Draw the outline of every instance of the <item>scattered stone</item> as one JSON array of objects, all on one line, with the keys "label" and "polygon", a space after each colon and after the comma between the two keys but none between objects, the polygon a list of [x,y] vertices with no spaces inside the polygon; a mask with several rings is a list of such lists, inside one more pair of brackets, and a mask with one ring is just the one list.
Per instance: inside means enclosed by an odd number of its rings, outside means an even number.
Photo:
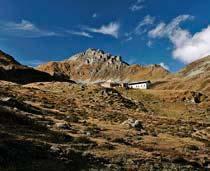
[{"label": "scattered stone", "polygon": [[13,98],[9,97],[1,97],[0,100],[4,102],[7,102],[11,100]]},{"label": "scattered stone", "polygon": [[80,121],[80,117],[79,119],[78,115],[74,114],[68,114],[70,115],[66,116],[66,121],[70,122],[77,123]]},{"label": "scattered stone", "polygon": [[19,110],[30,113],[40,114],[42,112],[39,109],[29,104],[28,104],[21,100],[17,99],[13,97],[1,97],[0,100],[0,105],[7,106],[13,108],[13,110],[17,111],[18,110]]},{"label": "scattered stone", "polygon": [[86,132],[87,137],[88,136],[91,136],[91,133],[90,132]]},{"label": "scattered stone", "polygon": [[141,121],[133,119],[134,118],[131,118],[127,120],[122,123],[122,125],[125,125],[129,127],[130,128],[135,128],[135,129],[140,131],[141,129],[142,131],[143,127]]},{"label": "scattered stone", "polygon": [[199,103],[203,102],[204,100],[208,98],[209,97],[199,92],[192,91],[192,93],[191,91],[189,97],[185,98],[187,97],[184,97],[183,100],[187,102],[196,104]]},{"label": "scattered stone", "polygon": [[122,125],[125,125],[131,127],[131,125],[134,121],[134,119],[130,118],[129,119],[123,122]]},{"label": "scattered stone", "polygon": [[132,127],[140,130],[144,128],[143,127],[140,121],[139,120],[135,120],[135,121],[136,122],[132,123],[131,124]]},{"label": "scattered stone", "polygon": [[109,88],[104,88],[100,91],[101,95],[106,96],[112,95],[117,96],[121,96],[119,92],[116,90]]},{"label": "scattered stone", "polygon": [[199,130],[197,131],[192,134],[192,137],[202,140],[206,141],[210,141],[210,127],[205,128],[207,129]]},{"label": "scattered stone", "polygon": [[61,129],[70,129],[72,127],[67,123],[57,123],[55,124],[56,128]]},{"label": "scattered stone", "polygon": [[85,90],[85,85],[80,85],[80,90],[83,91]]},{"label": "scattered stone", "polygon": [[54,153],[59,153],[61,151],[59,147],[55,145],[53,145],[50,147],[50,151]]}]

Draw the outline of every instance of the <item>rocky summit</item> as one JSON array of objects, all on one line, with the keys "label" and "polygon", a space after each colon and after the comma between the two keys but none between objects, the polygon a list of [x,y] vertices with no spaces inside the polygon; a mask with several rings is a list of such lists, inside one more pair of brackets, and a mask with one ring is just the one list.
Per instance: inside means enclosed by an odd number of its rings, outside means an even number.
[{"label": "rocky summit", "polygon": [[84,52],[75,55],[66,60],[59,62],[50,62],[46,64],[43,64],[37,67],[38,70],[50,73],[52,75],[63,75],[68,78],[78,82],[89,83],[111,80],[115,82],[129,82],[142,80],[147,79],[154,79],[163,78],[170,73],[159,65],[141,66],[143,65],[130,65],[122,60],[122,56],[114,56],[101,50],[89,49]]}]

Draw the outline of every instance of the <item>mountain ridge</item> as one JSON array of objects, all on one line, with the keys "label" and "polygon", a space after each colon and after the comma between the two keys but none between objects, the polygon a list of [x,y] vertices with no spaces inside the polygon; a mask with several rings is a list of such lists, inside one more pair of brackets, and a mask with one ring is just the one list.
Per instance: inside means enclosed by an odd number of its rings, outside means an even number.
[{"label": "mountain ridge", "polygon": [[67,59],[63,61],[57,62],[50,62],[46,64],[39,65],[37,68],[38,70],[50,73],[52,75],[56,74],[60,72],[70,78],[76,81],[93,83],[94,82],[111,80],[117,82],[122,82],[137,81],[143,79],[149,79],[153,78],[154,80],[157,75],[157,78],[161,77],[161,78],[169,74],[169,72],[159,65],[144,66],[136,64],[134,65],[129,65],[127,62],[123,61],[121,56],[115,56],[105,52],[101,50],[93,49],[88,49],[84,52],[78,53]]},{"label": "mountain ridge", "polygon": [[35,82],[42,82],[59,80],[62,81],[62,79],[54,77],[49,74],[45,72],[40,71],[35,69],[21,64],[17,61],[10,55],[0,50],[0,80],[2,80],[14,82],[22,84],[25,84]]}]

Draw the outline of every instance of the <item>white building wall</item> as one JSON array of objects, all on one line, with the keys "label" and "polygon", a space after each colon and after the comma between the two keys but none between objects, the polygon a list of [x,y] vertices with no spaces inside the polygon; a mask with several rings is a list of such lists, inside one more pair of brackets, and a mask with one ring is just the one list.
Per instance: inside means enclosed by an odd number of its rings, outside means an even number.
[{"label": "white building wall", "polygon": [[140,84],[136,84],[127,86],[130,88],[137,89],[147,89],[148,87],[147,83],[142,83]]}]

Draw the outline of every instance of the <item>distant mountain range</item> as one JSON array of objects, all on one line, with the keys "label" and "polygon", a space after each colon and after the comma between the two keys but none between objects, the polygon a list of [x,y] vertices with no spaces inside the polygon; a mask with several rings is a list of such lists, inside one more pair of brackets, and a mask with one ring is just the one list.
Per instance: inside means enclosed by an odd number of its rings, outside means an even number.
[{"label": "distant mountain range", "polygon": [[198,90],[208,92],[210,92],[210,56],[203,58],[192,63],[188,65],[180,71],[176,73],[171,73],[159,65],[151,65],[145,66],[134,64],[136,65],[130,65],[124,61],[122,59],[120,56],[114,56],[101,50],[93,49],[89,49],[84,52],[79,53],[63,61],[57,62],[50,62],[39,66],[35,69],[22,65],[18,62],[11,56],[1,51],[0,52],[0,79],[24,84],[32,82],[53,81],[67,81],[73,80],[80,83],[95,83],[110,80],[114,82],[132,82],[142,80],[151,80],[153,83],[153,89],[176,89],[185,90],[183,89]]}]

